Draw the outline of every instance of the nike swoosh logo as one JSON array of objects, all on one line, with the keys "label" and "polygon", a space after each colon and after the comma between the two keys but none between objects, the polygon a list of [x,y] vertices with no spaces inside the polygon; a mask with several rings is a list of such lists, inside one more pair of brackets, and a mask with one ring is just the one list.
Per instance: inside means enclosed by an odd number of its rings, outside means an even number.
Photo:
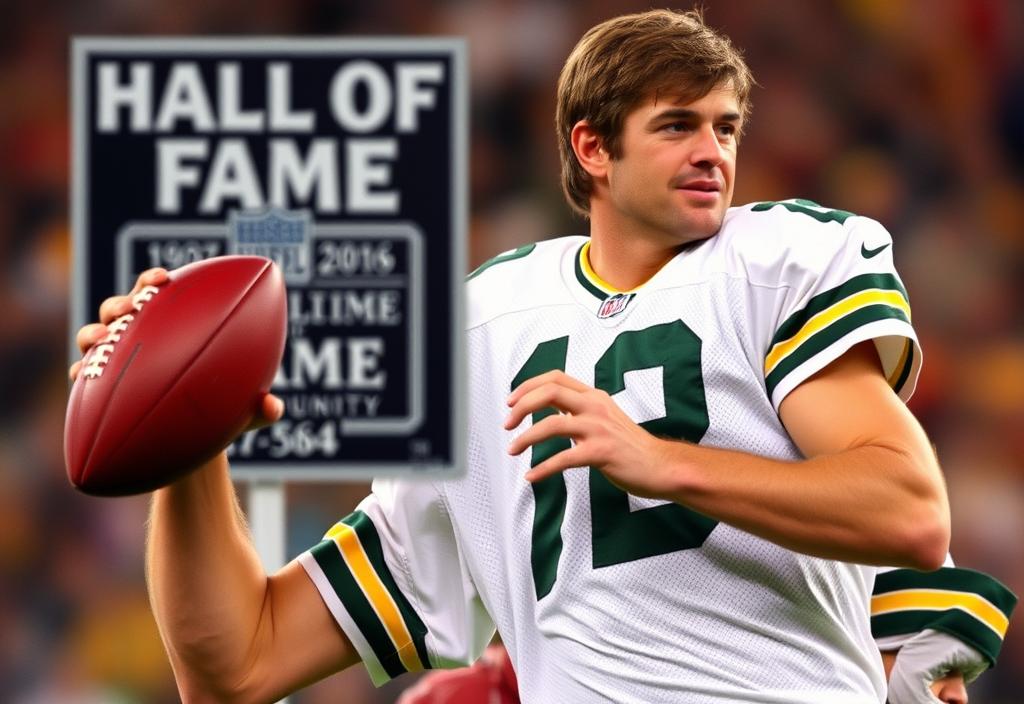
[{"label": "nike swoosh logo", "polygon": [[868,250],[863,243],[860,252],[864,258],[871,258],[875,256],[881,252],[889,246],[889,242],[877,248]]}]

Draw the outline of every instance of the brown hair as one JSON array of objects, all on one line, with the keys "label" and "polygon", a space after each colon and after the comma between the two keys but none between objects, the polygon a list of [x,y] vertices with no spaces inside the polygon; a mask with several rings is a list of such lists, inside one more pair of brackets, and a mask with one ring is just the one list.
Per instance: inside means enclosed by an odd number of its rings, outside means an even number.
[{"label": "brown hair", "polygon": [[613,18],[593,27],[583,36],[566,61],[559,80],[556,115],[556,123],[561,161],[563,191],[572,209],[587,216],[592,186],[590,177],[577,160],[571,144],[571,132],[577,121],[586,120],[601,137],[604,148],[614,158],[620,157],[619,140],[625,116],[648,96],[663,91],[686,98],[699,99],[723,82],[730,82],[736,94],[741,114],[745,117],[750,111],[749,95],[754,80],[740,53],[727,38],[706,26],[700,9],[686,12],[656,10]]}]

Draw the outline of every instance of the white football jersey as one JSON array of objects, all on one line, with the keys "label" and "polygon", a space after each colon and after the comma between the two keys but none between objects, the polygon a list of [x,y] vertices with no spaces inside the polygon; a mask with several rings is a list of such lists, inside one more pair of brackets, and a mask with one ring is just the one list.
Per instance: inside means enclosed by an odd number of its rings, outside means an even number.
[{"label": "white football jersey", "polygon": [[369,497],[300,559],[378,684],[405,671],[464,665],[478,657],[497,627],[516,667],[523,702],[865,704],[885,701],[885,681],[868,619],[875,569],[801,555],[678,505],[629,496],[591,468],[572,469],[532,486],[523,479],[528,468],[570,445],[567,439],[549,440],[514,458],[506,450],[513,438],[546,414],[540,412],[513,431],[503,430],[509,392],[525,379],[555,368],[608,392],[633,419],[654,434],[786,460],[801,458],[778,417],[779,404],[792,389],[859,342],[873,339],[889,382],[903,400],[912,393],[921,360],[905,291],[893,267],[890,235],[877,222],[800,200],[732,207],[715,237],[689,246],[634,292],[616,292],[590,270],[587,237],[568,237],[537,243],[496,257],[472,274],[467,284],[469,385],[468,469],[458,480],[377,480]]}]

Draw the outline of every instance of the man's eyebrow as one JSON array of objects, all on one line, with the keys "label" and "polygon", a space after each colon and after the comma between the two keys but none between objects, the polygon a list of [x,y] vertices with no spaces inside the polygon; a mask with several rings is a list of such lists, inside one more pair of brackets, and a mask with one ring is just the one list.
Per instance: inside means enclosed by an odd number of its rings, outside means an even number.
[{"label": "man's eyebrow", "polygon": [[[656,114],[650,121],[653,122],[668,119],[676,119],[689,120],[698,119],[701,115],[697,111],[686,108],[680,108],[668,108]],[[717,116],[715,122],[739,122],[742,118],[741,114],[737,112],[726,112]]]}]

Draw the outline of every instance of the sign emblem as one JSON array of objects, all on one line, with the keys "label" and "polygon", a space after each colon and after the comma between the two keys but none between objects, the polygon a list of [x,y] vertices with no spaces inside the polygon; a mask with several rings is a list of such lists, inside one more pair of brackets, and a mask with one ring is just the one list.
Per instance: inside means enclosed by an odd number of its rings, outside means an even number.
[{"label": "sign emblem", "polygon": [[286,284],[309,285],[312,276],[310,244],[311,217],[309,211],[285,211],[275,207],[266,212],[251,213],[232,211],[229,220],[229,231],[231,238],[231,250],[233,254],[263,256],[276,262],[282,270]]}]

